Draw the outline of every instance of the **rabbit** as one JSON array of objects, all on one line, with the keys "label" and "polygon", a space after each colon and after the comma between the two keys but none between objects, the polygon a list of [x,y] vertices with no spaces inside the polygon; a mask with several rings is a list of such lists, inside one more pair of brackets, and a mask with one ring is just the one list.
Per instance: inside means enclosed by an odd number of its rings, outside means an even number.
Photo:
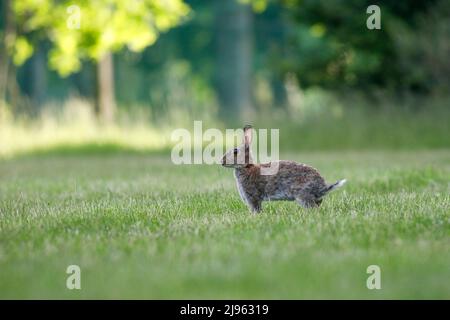
[{"label": "rabbit", "polygon": [[[234,174],[237,184],[238,190],[242,199],[253,213],[260,213],[262,201],[284,200],[295,201],[304,208],[312,208],[319,207],[322,202],[322,198],[331,191],[342,186],[346,183],[346,179],[340,180],[332,184],[327,184],[324,179],[317,170],[309,166],[291,161],[282,160],[265,164],[254,164],[250,151],[250,147],[252,140],[252,126],[247,124],[244,128],[244,136],[242,145],[225,153],[221,160],[221,165],[228,168],[234,168]],[[261,174],[262,169],[269,169],[272,165],[276,165],[278,170],[274,173],[270,175]]]}]

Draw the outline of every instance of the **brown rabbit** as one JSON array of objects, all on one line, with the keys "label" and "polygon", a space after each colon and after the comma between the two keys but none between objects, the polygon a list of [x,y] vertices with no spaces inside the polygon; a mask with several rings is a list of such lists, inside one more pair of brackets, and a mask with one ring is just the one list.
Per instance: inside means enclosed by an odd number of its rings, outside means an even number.
[{"label": "brown rabbit", "polygon": [[[329,192],[343,185],[347,181],[343,179],[333,184],[327,185],[324,180],[317,170],[304,164],[300,164],[293,161],[286,161],[282,160],[265,164],[253,164],[250,148],[252,140],[252,127],[248,125],[244,127],[244,140],[242,145],[227,152],[222,159],[222,166],[233,168],[239,192],[242,199],[248,206],[252,212],[258,213],[261,209],[261,205],[262,201],[283,200],[296,201],[302,206],[306,208],[318,207],[321,203],[323,197]],[[276,166],[277,170],[274,174],[268,175],[261,174],[262,170],[270,168],[272,166]]]}]

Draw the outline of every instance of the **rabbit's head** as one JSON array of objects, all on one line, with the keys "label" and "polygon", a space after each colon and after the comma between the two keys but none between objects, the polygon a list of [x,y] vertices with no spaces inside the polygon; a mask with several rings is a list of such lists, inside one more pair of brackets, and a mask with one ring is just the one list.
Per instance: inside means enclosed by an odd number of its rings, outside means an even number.
[{"label": "rabbit's head", "polygon": [[241,145],[226,152],[223,157],[221,162],[222,166],[226,167],[235,168],[243,168],[253,163],[251,154],[250,147],[252,140],[252,125],[246,125],[243,130],[244,131],[243,142]]}]

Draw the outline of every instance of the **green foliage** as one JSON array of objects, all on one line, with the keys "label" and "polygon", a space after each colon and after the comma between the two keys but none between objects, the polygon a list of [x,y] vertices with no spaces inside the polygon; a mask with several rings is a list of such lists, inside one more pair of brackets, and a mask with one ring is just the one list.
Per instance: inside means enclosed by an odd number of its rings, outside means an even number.
[{"label": "green foliage", "polygon": [[30,42],[37,41],[43,37],[49,39],[52,44],[52,48],[49,54],[49,60],[50,66],[64,76],[79,70],[83,59],[99,60],[105,52],[118,51],[125,47],[132,51],[141,51],[155,42],[161,32],[166,31],[180,23],[189,12],[189,7],[180,0],[102,0],[98,1],[80,0],[75,3],[69,0],[65,1],[45,0],[18,0],[13,2],[13,8],[21,36],[21,42],[16,45],[14,60],[17,64],[23,63],[30,54]]},{"label": "green foliage", "polygon": [[[351,87],[365,89],[376,87],[425,91],[430,92],[437,88],[448,87],[447,71],[450,67],[448,56],[448,22],[450,15],[447,1],[433,1],[420,2],[412,0],[404,1],[377,1],[381,11],[381,30],[369,30],[366,26],[366,21],[369,16],[366,12],[367,7],[375,3],[368,0],[333,1],[325,0],[291,0],[289,1],[273,1],[283,7],[290,18],[289,32],[282,45],[286,48],[278,58],[279,63],[276,67],[286,73],[296,73],[301,87],[318,86],[334,89],[339,89]],[[434,56],[440,57],[435,62]]]},{"label": "green foliage", "polygon": [[[302,89],[316,86],[333,90],[353,88],[369,94],[379,87],[388,89],[400,95],[408,91],[427,93],[438,91],[448,95],[450,86],[450,65],[448,57],[449,33],[448,29],[449,5],[447,1],[380,1],[382,30],[367,30],[366,25],[368,0],[331,1],[289,0],[236,0],[255,8],[252,26],[255,37],[252,46],[253,89],[255,105],[260,108],[263,99],[266,109],[276,110],[278,106],[286,106],[291,102],[283,82],[295,75]],[[216,112],[215,86],[217,78],[217,24],[215,2],[207,0],[188,0],[192,14],[187,22],[183,24],[189,9],[179,0],[173,0],[180,5],[162,17],[171,17],[147,23],[145,16],[156,17],[159,11],[150,5],[159,2],[151,1],[138,2],[146,9],[133,12],[133,1],[52,1],[12,0],[17,18],[18,36],[12,51],[16,64],[22,64],[32,53],[47,52],[51,43],[49,58],[52,68],[65,75],[80,69],[78,74],[62,81],[53,71],[40,72],[40,77],[47,78],[46,101],[68,98],[73,93],[89,98],[94,96],[93,90],[85,90],[95,86],[91,64],[80,65],[83,60],[98,59],[104,51],[126,48],[115,55],[116,93],[119,107],[136,105],[149,107],[152,113],[174,113],[175,109],[193,109],[188,104],[194,104],[209,114]],[[36,53],[30,62],[18,70],[18,81],[25,94],[31,96],[34,70],[40,62],[35,63]],[[75,12],[67,9],[75,4],[81,8],[81,29],[69,29],[66,24],[73,25]],[[172,28],[151,47],[147,47],[166,27],[181,24],[178,28]],[[177,82],[174,72],[180,65],[187,66],[181,81]],[[259,83],[264,83],[264,90],[259,90]],[[174,100],[182,102],[178,105],[173,105]],[[428,102],[422,106],[428,109]]]},{"label": "green foliage", "polygon": [[407,28],[404,23],[400,23],[395,26],[398,31],[394,39],[395,47],[399,57],[399,63],[402,69],[408,70],[404,78],[406,85],[413,88],[424,88],[428,91],[433,91],[440,94],[450,94],[450,40],[450,2],[446,1],[441,1],[435,6],[431,8],[426,15],[420,16],[417,20],[417,27],[413,29]]},{"label": "green foliage", "polygon": [[13,45],[13,60],[16,65],[20,65],[24,63],[33,53],[33,48],[32,46],[26,38],[22,36],[19,36],[15,41]]}]

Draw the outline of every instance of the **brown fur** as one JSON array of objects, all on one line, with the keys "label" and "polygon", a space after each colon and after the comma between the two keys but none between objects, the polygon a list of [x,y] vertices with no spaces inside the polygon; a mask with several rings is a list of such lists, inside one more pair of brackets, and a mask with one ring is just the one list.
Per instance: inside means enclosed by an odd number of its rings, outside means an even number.
[{"label": "brown fur", "polygon": [[[226,153],[223,157],[222,162],[222,166],[235,168],[234,173],[241,198],[249,207],[252,212],[260,212],[262,201],[272,201],[281,200],[296,201],[305,208],[317,207],[321,204],[323,196],[335,188],[342,185],[345,181],[343,180],[331,185],[327,185],[317,170],[309,166],[291,161],[281,161],[265,164],[253,164],[249,146],[251,142],[251,127],[248,126],[244,128],[244,141],[243,145]],[[272,175],[261,175],[261,167],[268,167],[274,164],[278,164],[278,171]]]}]

